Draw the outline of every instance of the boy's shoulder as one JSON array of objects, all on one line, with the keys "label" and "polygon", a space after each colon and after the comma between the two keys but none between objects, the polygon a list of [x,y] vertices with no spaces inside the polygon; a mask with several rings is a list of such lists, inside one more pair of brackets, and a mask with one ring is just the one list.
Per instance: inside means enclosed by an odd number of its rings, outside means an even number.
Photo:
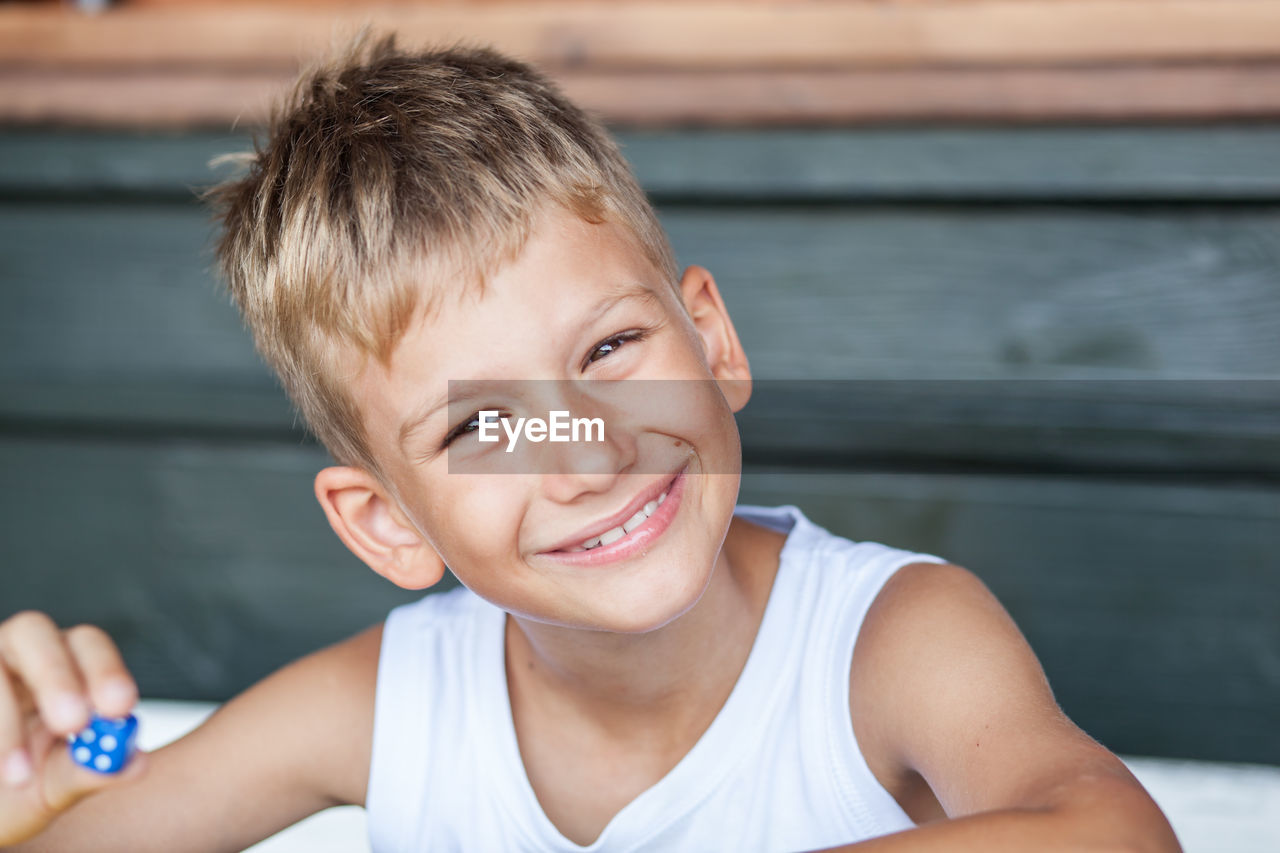
[{"label": "boy's shoulder", "polygon": [[[956,621],[981,598],[981,582],[967,570],[946,562],[913,561],[899,567],[886,579],[870,603],[858,631],[851,659],[848,683],[850,718],[855,738],[868,769],[917,824],[947,816],[936,795],[918,771],[917,757],[904,743],[900,715],[921,714],[924,707],[946,709],[948,674],[938,670],[953,642],[948,635],[957,629]],[[971,625],[967,628],[986,634],[990,628]]]},{"label": "boy's shoulder", "polygon": [[1036,656],[1003,606],[974,573],[955,564],[919,562],[902,566],[885,583],[864,618],[851,663],[849,699],[853,728],[870,770],[916,820],[1022,806],[1049,797],[1061,780],[1082,773],[1124,774],[1119,761],[1062,714]]},{"label": "boy's shoulder", "polygon": [[[1071,722],[1057,704],[1037,658],[1008,613],[976,574],[937,556],[839,536],[808,520],[795,506],[765,509],[764,520],[789,516],[792,522],[779,558],[782,583],[774,591],[798,606],[792,619],[806,620],[798,636],[828,636],[827,655],[806,655],[804,666],[825,675],[824,658],[848,684],[843,712],[853,748],[861,755],[847,760],[865,767],[911,819],[920,824],[946,817],[1010,808],[1042,807],[1064,803],[1077,779],[1106,779],[1122,796],[1135,797],[1133,780],[1115,757]],[[762,517],[757,513],[740,513],[750,521]]]}]

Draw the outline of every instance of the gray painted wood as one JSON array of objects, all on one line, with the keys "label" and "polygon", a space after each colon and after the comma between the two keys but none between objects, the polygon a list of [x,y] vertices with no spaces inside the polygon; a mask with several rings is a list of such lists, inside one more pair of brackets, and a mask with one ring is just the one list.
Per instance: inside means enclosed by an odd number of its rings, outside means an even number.
[{"label": "gray painted wood", "polygon": [[784,380],[755,382],[751,403],[738,415],[745,459],[784,461],[793,466],[962,470],[1014,473],[1074,472],[1081,475],[1254,479],[1280,483],[1280,383],[1272,380],[886,380],[823,382]]},{"label": "gray painted wood", "polygon": [[[762,389],[742,420],[748,454],[797,462],[810,448],[843,453],[847,464],[885,458],[915,464],[1001,464],[1275,476],[1279,470],[1275,383],[1280,374],[1280,217],[1274,209],[920,209],[715,209],[686,204],[663,212],[680,257],[705,264],[716,274]],[[194,205],[12,202],[0,204],[0,225],[10,242],[1,262],[12,311],[0,316],[0,428],[25,434],[53,429],[133,435],[212,435],[300,440],[299,423],[255,353],[232,307],[208,272],[210,233],[204,212]],[[781,385],[820,379],[853,383],[830,397],[814,386],[798,385],[777,401]],[[925,396],[926,378],[954,380]]]},{"label": "gray painted wood", "polygon": [[116,375],[148,380],[179,376],[191,380],[266,381],[267,376],[242,329],[240,320],[211,274],[210,230],[206,214],[194,204],[149,204],[17,202],[0,205],[0,232],[5,236],[0,277],[15,309],[0,317],[5,342],[0,350],[0,376],[48,379],[61,377],[101,378]]},{"label": "gray painted wood", "polygon": [[[663,218],[682,263],[701,263],[715,274],[758,376],[763,378],[1216,377],[1280,377],[1280,211],[1269,206],[1202,210],[1021,208],[1013,209],[717,209],[686,205],[664,210]],[[0,229],[7,243],[0,272],[16,309],[0,317],[0,379],[123,376],[253,384],[268,381],[228,302],[209,274],[211,234],[203,211],[196,206],[12,203],[0,205]]]},{"label": "gray painted wood", "polygon": [[0,443],[0,466],[6,484],[0,504],[6,522],[3,535],[6,569],[0,581],[0,611],[34,608],[51,613],[63,626],[88,621],[103,626],[117,640],[145,696],[224,699],[286,662],[380,620],[391,606],[419,597],[383,581],[346,550],[331,531],[310,490],[314,473],[328,463],[321,449],[268,443],[233,445],[176,440],[119,441],[10,438]]},{"label": "gray painted wood", "polygon": [[981,378],[995,376],[1104,376],[1160,377],[1275,376],[1280,369],[1280,296],[1276,265],[1280,219],[1271,208],[1195,210],[1104,208],[1073,209],[1030,207],[951,210],[923,206],[825,210],[675,210],[664,216],[680,259],[708,267],[717,278],[758,376],[772,378]]},{"label": "gray painted wood", "polygon": [[[660,198],[862,200],[886,199],[989,200],[1148,200],[1275,199],[1280,192],[1280,128],[1261,124],[1148,127],[897,128],[622,131],[617,136],[647,190]],[[213,157],[251,148],[249,133],[87,133],[35,129],[0,132],[0,194],[84,194],[122,193],[179,197],[232,171],[232,166],[208,167]]]},{"label": "gray painted wood", "polygon": [[1198,127],[1034,128],[907,128],[686,132],[674,131],[622,134],[623,147],[647,190],[662,198],[867,200],[1018,201],[1273,199],[1280,183],[1274,126],[1202,126]]}]

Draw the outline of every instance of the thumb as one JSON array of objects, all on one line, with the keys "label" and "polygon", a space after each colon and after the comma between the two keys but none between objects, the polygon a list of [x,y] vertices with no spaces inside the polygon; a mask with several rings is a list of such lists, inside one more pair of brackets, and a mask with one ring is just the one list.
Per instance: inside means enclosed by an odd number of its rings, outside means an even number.
[{"label": "thumb", "polygon": [[90,794],[124,784],[145,774],[148,757],[142,753],[135,754],[120,773],[111,775],[97,773],[79,766],[71,759],[64,742],[60,741],[40,757],[34,778],[5,796],[0,796],[0,849],[36,836],[60,813]]},{"label": "thumb", "polygon": [[88,769],[76,763],[63,744],[54,748],[48,756],[42,779],[44,800],[47,807],[55,813],[63,811],[85,797],[106,789],[135,781],[145,773],[148,763],[148,754],[140,750],[136,751],[121,770],[115,773],[103,773]]}]

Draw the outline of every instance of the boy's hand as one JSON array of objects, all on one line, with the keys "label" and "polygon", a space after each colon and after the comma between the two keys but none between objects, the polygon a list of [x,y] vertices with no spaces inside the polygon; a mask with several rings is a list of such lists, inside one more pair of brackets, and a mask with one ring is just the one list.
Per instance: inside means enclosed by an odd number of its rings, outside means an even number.
[{"label": "boy's hand", "polygon": [[139,751],[119,774],[98,773],[76,765],[68,753],[66,737],[80,731],[89,721],[91,712],[120,718],[130,713],[138,698],[137,688],[114,643],[106,633],[94,626],[82,625],[63,631],[45,614],[25,610],[0,623],[0,848],[37,835],[61,812],[89,794],[136,779],[145,768],[145,755]]}]

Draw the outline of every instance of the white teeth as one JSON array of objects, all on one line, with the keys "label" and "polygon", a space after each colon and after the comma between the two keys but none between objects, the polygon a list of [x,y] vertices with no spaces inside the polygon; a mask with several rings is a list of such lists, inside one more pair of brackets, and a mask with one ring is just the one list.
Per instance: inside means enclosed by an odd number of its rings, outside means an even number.
[{"label": "white teeth", "polygon": [[610,529],[599,536],[585,541],[579,545],[564,550],[571,552],[590,550],[601,545],[608,545],[617,541],[638,527],[653,514],[666,498],[666,492],[663,492],[656,501],[648,502],[621,526]]}]

